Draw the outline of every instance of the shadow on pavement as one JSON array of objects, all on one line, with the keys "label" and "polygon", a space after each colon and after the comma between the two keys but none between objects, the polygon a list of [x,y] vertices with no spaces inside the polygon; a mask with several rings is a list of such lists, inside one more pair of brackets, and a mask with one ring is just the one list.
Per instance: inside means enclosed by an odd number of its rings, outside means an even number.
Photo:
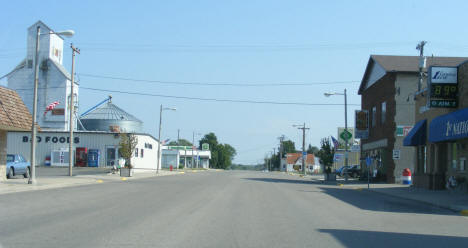
[{"label": "shadow on pavement", "polygon": [[323,192],[339,200],[364,210],[388,212],[407,213],[430,214],[455,215],[455,213],[448,210],[417,202],[411,200],[407,200],[374,192],[370,192],[366,190],[358,191],[354,189],[344,188],[319,187]]},{"label": "shadow on pavement", "polygon": [[375,247],[466,247],[468,243],[468,238],[464,237],[433,235],[413,234],[389,232],[368,231],[336,229],[318,229],[319,232],[330,234],[344,246],[350,248]]},{"label": "shadow on pavement", "polygon": [[279,178],[243,178],[246,180],[259,181],[263,182],[278,183],[287,183],[304,184],[323,184],[316,181],[306,180],[285,179]]}]

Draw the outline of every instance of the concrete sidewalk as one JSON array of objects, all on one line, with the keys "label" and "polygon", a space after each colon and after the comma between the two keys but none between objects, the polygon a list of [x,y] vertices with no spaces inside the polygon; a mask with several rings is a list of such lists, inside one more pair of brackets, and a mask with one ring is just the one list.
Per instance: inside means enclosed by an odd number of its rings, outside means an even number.
[{"label": "concrete sidewalk", "polygon": [[335,185],[346,188],[350,188],[358,190],[366,190],[408,200],[411,200],[457,212],[464,216],[468,216],[468,193],[465,193],[457,191],[439,190],[437,191],[414,187],[409,185],[395,184],[375,183],[371,183],[369,190],[366,182],[351,178],[346,182],[344,178],[338,177],[336,181],[324,182],[324,175],[311,175],[303,176],[299,174],[290,174],[288,175],[299,176],[319,183]]},{"label": "concrete sidewalk", "polygon": [[154,171],[136,171],[132,177],[122,177],[118,174],[111,174],[109,168],[74,168],[73,172],[74,176],[70,177],[65,175],[68,173],[68,168],[57,168],[37,167],[37,183],[33,185],[28,185],[28,179],[21,176],[16,177],[0,183],[0,194],[5,194],[28,191],[69,187],[83,185],[96,184],[115,181],[128,181],[160,176],[183,174],[186,173],[183,171],[174,171],[160,170],[158,174]]}]

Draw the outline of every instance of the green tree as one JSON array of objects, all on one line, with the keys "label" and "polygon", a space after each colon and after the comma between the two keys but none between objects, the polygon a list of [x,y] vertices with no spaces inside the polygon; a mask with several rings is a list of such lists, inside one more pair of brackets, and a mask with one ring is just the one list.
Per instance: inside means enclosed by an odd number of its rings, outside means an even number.
[{"label": "green tree", "polygon": [[131,162],[131,159],[137,146],[138,140],[137,136],[133,134],[122,133],[120,136],[119,149],[120,154],[125,160],[125,167],[129,168],[133,168],[133,166]]},{"label": "green tree", "polygon": [[318,154],[317,154],[320,159],[320,163],[324,166],[325,171],[327,174],[331,172],[331,167],[333,164],[334,153],[334,149],[332,149],[331,141],[327,138],[322,138],[321,143],[321,148],[318,152]]},{"label": "green tree", "polygon": [[316,156],[318,155],[319,149],[318,147],[314,146],[313,146],[309,144],[307,149],[307,153],[310,154],[314,154]]},{"label": "green tree", "polygon": [[287,141],[283,141],[283,157],[285,157],[287,153],[295,153],[296,151],[295,144],[294,142],[290,140],[285,140]]},{"label": "green tree", "polygon": [[236,152],[234,148],[228,144],[219,144],[217,148],[218,152],[218,168],[226,169],[227,168],[232,164],[232,160],[236,154]]},{"label": "green tree", "polygon": [[178,141],[172,141],[167,144],[170,146],[192,146],[192,143],[185,139],[181,139]]}]

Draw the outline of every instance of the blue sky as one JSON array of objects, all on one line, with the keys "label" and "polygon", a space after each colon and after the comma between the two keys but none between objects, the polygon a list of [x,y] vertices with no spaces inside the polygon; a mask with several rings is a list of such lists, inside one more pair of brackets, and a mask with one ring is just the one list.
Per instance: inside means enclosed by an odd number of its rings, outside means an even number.
[{"label": "blue sky", "polygon": [[[265,0],[235,1],[8,1],[3,3],[0,18],[0,75],[4,75],[14,68],[26,55],[26,29],[39,19],[55,30],[73,29],[77,34],[65,42],[72,42],[82,50],[76,61],[76,71],[82,87],[149,93],[163,95],[243,100],[315,103],[343,103],[342,97],[324,98],[323,92],[349,90],[349,104],[360,104],[357,90],[370,54],[417,55],[416,44],[421,40],[428,41],[424,54],[439,56],[468,56],[467,27],[464,23],[468,3],[464,1],[270,1]],[[303,106],[210,102],[112,93],[113,102],[144,122],[144,130],[156,136],[158,125],[160,104],[177,107],[177,112],[165,112],[163,120],[163,138],[177,139],[177,129],[181,129],[181,137],[191,140],[193,131],[204,134],[210,132],[216,133],[220,142],[232,144],[238,151],[235,163],[258,163],[278,144],[277,137],[283,134],[300,146],[301,131],[293,128],[293,124],[306,123],[311,129],[307,134],[306,143],[318,146],[320,138],[336,134],[336,128],[344,125],[344,106]],[[254,87],[190,85],[175,85],[94,78],[83,74],[161,81],[246,84],[309,83],[313,85]],[[80,89],[80,113],[105,98],[110,93]],[[352,127],[354,110],[360,107],[351,105],[348,109],[348,125]],[[64,67],[71,68],[70,48],[64,52]],[[312,84],[334,82],[329,84]]]}]

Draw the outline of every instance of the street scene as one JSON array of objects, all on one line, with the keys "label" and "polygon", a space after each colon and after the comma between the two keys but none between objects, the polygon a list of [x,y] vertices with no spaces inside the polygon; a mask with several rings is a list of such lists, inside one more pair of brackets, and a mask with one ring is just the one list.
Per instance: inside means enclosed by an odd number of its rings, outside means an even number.
[{"label": "street scene", "polygon": [[199,1],[82,1],[78,3],[48,1],[19,1],[4,3],[4,15],[0,15],[0,210],[0,247],[367,247],[466,247],[468,239],[468,51],[462,18],[468,3],[458,0],[441,3],[435,0],[353,1],[316,2],[303,0],[231,2],[207,0]]}]

